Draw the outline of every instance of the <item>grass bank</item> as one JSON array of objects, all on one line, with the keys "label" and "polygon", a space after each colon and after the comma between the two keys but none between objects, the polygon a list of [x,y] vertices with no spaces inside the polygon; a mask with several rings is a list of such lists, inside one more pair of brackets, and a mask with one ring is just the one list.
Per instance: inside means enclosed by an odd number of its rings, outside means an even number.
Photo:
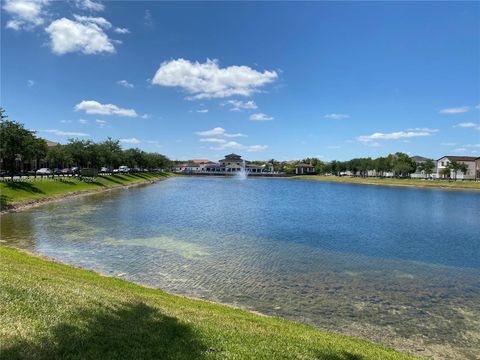
[{"label": "grass bank", "polygon": [[164,173],[155,174],[151,173],[142,173],[138,174],[123,174],[103,176],[99,176],[93,179],[81,179],[73,177],[58,177],[45,179],[39,178],[34,178],[10,181],[0,181],[0,206],[2,210],[19,207],[41,201],[58,198],[67,195],[74,195],[105,190],[112,188],[156,181],[166,178],[170,174]]},{"label": "grass bank", "polygon": [[480,191],[480,182],[470,181],[425,180],[419,179],[377,178],[371,178],[353,177],[343,176],[345,177],[333,176],[307,175],[305,176],[294,176],[290,178],[295,179],[310,180],[330,182],[359,184],[372,185],[395,186],[432,188],[456,190],[475,190]]},{"label": "grass bank", "polygon": [[96,273],[36,257],[9,247],[0,246],[0,318],[1,358],[6,359],[262,359],[322,359],[326,360],[409,359],[413,357],[361,340],[320,331],[311,327],[276,318],[268,317],[225,306],[168,294],[156,289],[147,288],[116,278],[103,276]]}]

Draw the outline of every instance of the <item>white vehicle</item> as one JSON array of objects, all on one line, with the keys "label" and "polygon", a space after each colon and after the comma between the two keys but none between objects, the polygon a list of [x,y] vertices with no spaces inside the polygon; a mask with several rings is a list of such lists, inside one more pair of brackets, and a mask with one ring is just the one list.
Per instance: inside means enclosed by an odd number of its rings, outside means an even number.
[{"label": "white vehicle", "polygon": [[131,170],[127,167],[129,166],[119,166],[119,172],[123,173],[127,173]]},{"label": "white vehicle", "polygon": [[40,168],[42,169],[38,169],[36,172],[37,175],[50,175],[53,173],[47,168]]}]

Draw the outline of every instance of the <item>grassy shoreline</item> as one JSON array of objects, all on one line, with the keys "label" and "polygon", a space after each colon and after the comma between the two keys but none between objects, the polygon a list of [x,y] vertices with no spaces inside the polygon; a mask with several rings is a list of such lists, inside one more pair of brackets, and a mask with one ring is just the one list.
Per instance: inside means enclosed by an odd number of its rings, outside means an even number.
[{"label": "grassy shoreline", "polygon": [[52,179],[33,178],[25,180],[3,181],[0,182],[0,210],[5,211],[18,209],[46,202],[60,200],[67,197],[89,194],[104,191],[121,187],[126,187],[155,182],[166,178],[171,175],[167,173],[140,173],[138,174],[123,174],[103,176],[99,176],[93,179],[81,179],[70,177],[59,177]]},{"label": "grassy shoreline", "polygon": [[294,176],[289,179],[307,180],[340,183],[353,184],[387,186],[408,187],[427,188],[449,190],[480,191],[480,181],[457,181],[435,180],[409,179],[383,178],[346,177],[314,175],[304,175],[302,176]]},{"label": "grassy shoreline", "polygon": [[231,307],[169,294],[159,290],[145,287],[122,280],[40,258],[9,247],[0,246],[0,335],[2,339],[2,359],[45,359],[58,358],[81,359],[125,359],[129,358],[160,359],[322,359],[326,360],[377,359],[414,359],[415,357],[358,339],[321,331],[308,326],[277,318],[264,316]]}]

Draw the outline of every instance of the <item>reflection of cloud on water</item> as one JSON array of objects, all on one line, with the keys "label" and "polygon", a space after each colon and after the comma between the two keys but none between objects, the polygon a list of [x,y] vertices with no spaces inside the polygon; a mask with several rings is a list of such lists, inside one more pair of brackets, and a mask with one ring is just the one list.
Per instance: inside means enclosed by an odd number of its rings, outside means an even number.
[{"label": "reflection of cloud on water", "polygon": [[105,238],[105,244],[113,245],[140,246],[172,252],[187,259],[193,259],[210,255],[206,246],[202,246],[194,243],[188,242],[168,236],[161,236],[159,237],[140,238],[128,239],[117,239],[109,237]]}]

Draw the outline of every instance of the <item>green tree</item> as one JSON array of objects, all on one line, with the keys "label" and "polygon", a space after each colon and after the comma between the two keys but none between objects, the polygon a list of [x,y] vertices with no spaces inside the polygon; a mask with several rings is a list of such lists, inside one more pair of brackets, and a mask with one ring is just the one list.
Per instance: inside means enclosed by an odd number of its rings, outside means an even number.
[{"label": "green tree", "polygon": [[435,167],[435,163],[433,160],[429,159],[420,164],[418,167],[419,170],[424,172],[425,176],[428,177],[432,174]]},{"label": "green tree", "polygon": [[71,155],[66,146],[58,144],[58,145],[49,148],[46,157],[47,161],[51,167],[57,167],[61,168],[70,166],[72,164],[72,160]]},{"label": "green tree", "polygon": [[460,163],[459,166],[459,171],[461,171],[465,177],[466,173],[467,175],[468,169],[468,165],[464,163]]},{"label": "green tree", "polygon": [[450,162],[449,165],[450,170],[452,171],[454,176],[454,180],[457,180],[457,175],[459,170],[460,172],[461,164],[454,160]]},{"label": "green tree", "polygon": [[34,132],[25,129],[23,124],[8,119],[3,109],[2,108],[0,127],[0,157],[2,160],[6,170],[13,176],[16,171],[16,160],[27,160],[31,159],[35,152],[35,147],[39,145],[34,135]]},{"label": "green tree", "polygon": [[407,154],[398,152],[393,155],[389,155],[389,157],[392,156],[392,166],[395,176],[399,176],[403,177],[408,176],[416,170],[416,164],[414,160]]},{"label": "green tree", "polygon": [[444,178],[450,178],[451,174],[451,168],[449,163],[448,165],[441,169],[439,173],[440,173],[440,177],[441,176]]}]

